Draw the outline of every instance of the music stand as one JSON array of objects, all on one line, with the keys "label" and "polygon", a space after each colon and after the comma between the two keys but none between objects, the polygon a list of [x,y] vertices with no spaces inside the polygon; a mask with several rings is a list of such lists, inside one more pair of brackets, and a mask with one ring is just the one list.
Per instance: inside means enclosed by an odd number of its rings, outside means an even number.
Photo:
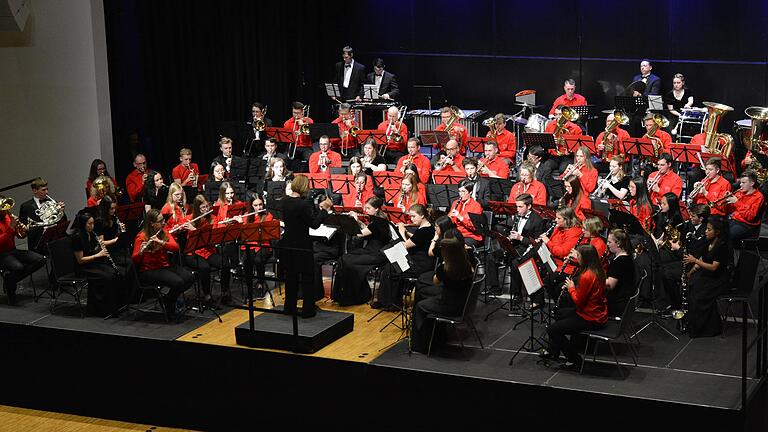
[{"label": "music stand", "polygon": [[452,170],[446,171],[440,170],[442,171],[433,172],[433,180],[434,184],[441,185],[457,185],[466,178],[466,173],[460,172],[456,172]]},{"label": "music stand", "polygon": [[327,96],[329,97],[335,101],[340,103],[342,102],[338,99],[342,96],[341,95],[338,83],[324,83],[325,88]]},{"label": "music stand", "polygon": [[394,185],[399,188],[402,180],[403,175],[398,172],[386,171],[373,171],[373,179],[376,186],[380,187],[385,188],[390,185]]},{"label": "music stand", "polygon": [[[326,225],[340,228],[343,233],[350,236],[355,236],[361,234],[360,224],[350,215],[341,213],[333,213],[326,216],[323,223]],[[358,208],[353,210],[359,210]]]},{"label": "music stand", "polygon": [[45,250],[44,247],[47,247],[47,244],[66,235],[67,228],[70,222],[66,220],[62,220],[55,224],[44,228],[43,234],[38,242],[37,247],[33,248],[36,250]]},{"label": "music stand", "polygon": [[459,198],[458,189],[458,185],[446,184],[427,184],[427,191],[428,201],[436,208],[450,208],[453,202]]},{"label": "music stand", "polygon": [[[520,320],[514,327],[523,322],[529,319],[530,333],[524,342],[520,346],[510,360],[509,365],[512,366],[515,359],[523,349],[527,352],[532,352],[536,351],[536,343],[542,348],[544,348],[544,344],[534,335],[534,310],[531,310],[527,317]],[[537,281],[538,288],[532,291],[526,286],[526,291],[528,291],[529,295],[541,289],[543,282],[539,270],[539,266],[541,264],[537,255],[535,255],[518,265],[518,269],[527,268],[532,268]]]},{"label": "music stand", "polygon": [[443,90],[442,86],[438,85],[421,85],[415,84],[413,86],[414,90],[423,91],[425,95],[427,102],[428,110],[431,111],[432,109],[432,91],[438,91],[442,98],[445,104],[447,103],[447,99]]},{"label": "music stand", "polygon": [[351,192],[355,189],[354,184],[354,176],[347,174],[331,174],[329,180],[328,187],[330,187],[331,193],[343,195],[353,193]]},{"label": "music stand", "polygon": [[[501,233],[491,230],[489,233],[492,239],[497,241],[500,247],[505,253],[505,257],[514,256],[520,256],[514,245],[509,239]],[[509,295],[508,293],[509,298],[485,316],[484,321],[487,321],[489,317],[498,311],[504,309],[505,305],[510,305],[509,312],[512,312],[511,302],[513,295],[510,289]],[[500,298],[504,294],[496,295],[490,294],[495,298]],[[505,263],[505,273],[509,263]],[[485,301],[487,302],[487,293]],[[502,279],[505,280],[506,276]],[[511,314],[507,316],[512,316]]]},{"label": "music stand", "polygon": [[511,181],[507,179],[500,178],[496,178],[488,177],[489,190],[490,200],[499,201],[504,201],[508,198],[511,191],[513,185]]},{"label": "music stand", "polygon": [[628,138],[623,140],[623,143],[626,154],[649,159],[656,159],[654,146],[648,138]]},{"label": "music stand", "polygon": [[595,114],[595,105],[591,104],[583,105],[570,106],[569,108],[573,109],[579,116],[578,120],[583,120],[585,127],[585,134],[589,133],[588,132],[588,121],[597,118]]},{"label": "music stand", "polygon": [[[705,163],[712,157],[717,157],[721,159],[721,171],[730,172],[735,174],[734,166],[733,168],[730,158],[724,158],[722,155],[703,152],[701,152],[701,156]],[[762,156],[760,153],[756,152],[752,155],[758,155]]]},{"label": "music stand", "polygon": [[429,157],[432,158],[434,154],[434,150],[437,149],[439,153],[443,149],[446,143],[450,140],[450,136],[447,131],[427,130],[429,131],[420,131],[419,136],[421,140],[423,145],[430,147],[430,153]]},{"label": "music stand", "polygon": [[496,215],[503,215],[512,216],[517,215],[517,208],[515,202],[497,201],[488,201],[488,205],[495,216]]},{"label": "music stand", "polygon": [[[197,229],[188,231],[187,236],[186,245],[182,253],[185,255],[194,255],[196,250],[209,246],[217,246],[211,243],[211,234],[214,228],[210,223]],[[218,318],[219,322],[223,322],[217,311],[204,302],[199,287],[196,291],[196,296],[198,311],[200,314],[204,314],[206,310],[210,310]]]},{"label": "music stand", "polygon": [[305,173],[304,175],[308,178],[310,185],[310,189],[318,189],[323,190],[328,189],[329,185],[329,180],[330,176],[331,176],[329,172],[325,172],[321,173]]},{"label": "music stand", "polygon": [[684,144],[674,144],[674,143],[669,146],[670,154],[675,162],[683,163],[688,164],[699,164],[698,155],[701,149],[697,146],[693,146]]},{"label": "music stand", "polygon": [[268,210],[275,212],[278,217],[282,215],[282,207],[279,203],[285,195],[286,181],[271,181],[266,183],[266,192],[265,203]]},{"label": "music stand", "polygon": [[537,145],[541,147],[546,150],[553,150],[557,147],[555,142],[554,135],[550,133],[535,133],[523,132],[522,136],[525,147],[529,149],[533,146]]},{"label": "music stand", "polygon": [[592,155],[596,155],[597,151],[594,140],[594,138],[588,135],[562,135],[566,146],[569,152],[574,153],[581,147],[585,145]]},{"label": "music stand", "polygon": [[363,98],[365,99],[374,100],[378,100],[379,98],[379,87],[374,84],[364,84],[363,87],[364,93]]},{"label": "music stand", "polygon": [[544,205],[536,204],[532,204],[532,210],[538,214],[541,218],[550,220],[554,220],[556,216],[556,211]]},{"label": "music stand", "polygon": [[357,135],[358,143],[363,144],[370,139],[373,139],[373,142],[378,146],[387,145],[388,143],[385,130],[383,131],[376,129],[370,129],[366,130],[358,130]]},{"label": "music stand", "polygon": [[[272,221],[248,223],[249,224],[235,224],[228,227],[228,232],[224,240],[235,238],[243,243],[254,243],[263,245],[272,241],[280,239],[280,220],[272,220]],[[255,331],[254,312],[256,309],[253,304],[253,276],[252,272],[246,272],[247,298],[247,308],[249,312],[249,328],[251,332]],[[246,256],[245,258],[248,262],[247,268],[253,268],[250,264],[251,256],[251,248],[246,248]],[[298,338],[298,326],[294,312],[293,329],[294,337]],[[275,312],[274,310],[259,308],[260,311],[269,312]],[[279,278],[275,274],[274,281],[279,283]],[[261,280],[266,287],[267,277]],[[268,291],[271,300],[272,298],[271,292],[268,288]],[[270,303],[274,305],[274,300]]]},{"label": "music stand", "polygon": [[391,206],[382,206],[382,209],[388,216],[389,221],[393,223],[403,223],[408,224],[412,222],[409,219],[409,215],[401,210],[399,207]]},{"label": "music stand", "polygon": [[[615,108],[623,111],[626,113],[634,115],[639,112],[644,113],[648,107],[648,99],[644,96],[637,97],[633,96],[628,96],[618,95],[614,97],[614,102]],[[643,84],[643,91],[645,84],[640,81],[639,82]]]},{"label": "music stand", "polygon": [[480,153],[484,153],[484,146],[486,142],[493,141],[493,139],[488,137],[467,137],[466,145],[470,152],[476,154]]}]

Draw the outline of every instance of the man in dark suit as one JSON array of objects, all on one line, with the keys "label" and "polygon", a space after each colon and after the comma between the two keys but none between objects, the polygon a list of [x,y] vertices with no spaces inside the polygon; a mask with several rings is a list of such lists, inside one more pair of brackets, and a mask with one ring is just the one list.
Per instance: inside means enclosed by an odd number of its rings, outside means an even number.
[{"label": "man in dark suit", "polygon": [[374,72],[367,74],[367,83],[377,85],[379,98],[383,99],[392,100],[397,99],[400,93],[398,84],[395,75],[384,70],[385,66],[383,59],[377,57],[374,61]]},{"label": "man in dark suit", "polygon": [[[41,222],[41,218],[36,214],[36,210],[38,210],[43,202],[52,200],[48,195],[48,182],[39,177],[32,181],[31,186],[33,194],[33,198],[21,204],[19,211],[19,219],[23,225],[29,225],[29,221]],[[38,245],[44,231],[42,227],[33,227],[29,229],[27,238],[29,250],[45,254],[44,248],[38,248]],[[64,203],[59,203],[63,209]],[[66,220],[66,215],[64,215],[62,220]]]},{"label": "man in dark suit", "polygon": [[355,61],[353,57],[353,49],[348,46],[343,48],[342,57],[343,61],[335,64],[335,80],[339,87],[342,102],[350,100],[360,100],[363,96],[363,86],[365,78],[365,67],[361,64]]},{"label": "man in dark suit", "polygon": [[464,158],[462,162],[464,169],[467,175],[467,179],[475,183],[470,195],[484,208],[488,208],[488,202],[490,199],[490,189],[488,180],[478,175],[477,170],[477,161],[473,156],[468,158]]},{"label": "man in dark suit", "polygon": [[640,81],[645,82],[645,90],[641,93],[636,90],[632,93],[634,97],[653,95],[661,95],[661,81],[659,77],[651,73],[653,67],[649,59],[643,59],[640,64],[640,74],[633,76],[633,82]]},{"label": "man in dark suit", "polygon": [[213,169],[217,164],[221,164],[224,167],[230,178],[241,178],[245,175],[246,163],[246,159],[233,155],[233,144],[231,139],[227,137],[221,137],[219,143],[221,153],[212,160],[209,172],[213,173]]},{"label": "man in dark suit", "polygon": [[540,146],[534,146],[529,150],[528,157],[528,161],[532,163],[535,168],[535,179],[544,184],[547,190],[547,195],[550,207],[564,194],[563,183],[555,178],[555,173],[558,167],[557,163],[549,158],[549,154]]}]

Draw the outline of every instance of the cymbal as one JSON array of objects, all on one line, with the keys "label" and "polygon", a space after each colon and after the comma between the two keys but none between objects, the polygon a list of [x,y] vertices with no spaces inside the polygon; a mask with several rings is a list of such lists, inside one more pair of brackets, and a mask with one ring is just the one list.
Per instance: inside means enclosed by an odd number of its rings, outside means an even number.
[{"label": "cymbal", "polygon": [[533,94],[537,93],[536,92],[536,90],[528,89],[517,92],[515,95],[517,97]]},{"label": "cymbal", "polygon": [[613,114],[615,110],[613,109],[608,109],[600,111],[605,114]]},{"label": "cymbal", "polygon": [[517,117],[515,117],[514,120],[515,123],[523,125],[527,125],[527,119],[521,116]]},{"label": "cymbal", "polygon": [[532,108],[537,108],[545,106],[543,105],[533,105],[525,103],[517,102],[514,103],[514,105],[522,106]]}]

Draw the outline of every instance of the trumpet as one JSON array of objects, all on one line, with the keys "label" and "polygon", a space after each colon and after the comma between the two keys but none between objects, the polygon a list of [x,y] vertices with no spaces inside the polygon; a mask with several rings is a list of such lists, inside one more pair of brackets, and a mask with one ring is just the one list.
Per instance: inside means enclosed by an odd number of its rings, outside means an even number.
[{"label": "trumpet", "polygon": [[328,160],[327,153],[325,152],[321,152],[320,156],[318,157],[318,161],[319,167],[321,171],[326,171],[328,167]]},{"label": "trumpet", "polygon": [[438,171],[442,169],[446,166],[450,165],[449,162],[453,162],[453,156],[443,156],[435,165],[435,171]]},{"label": "trumpet", "polygon": [[600,181],[597,187],[591,196],[592,199],[599,198],[605,196],[605,192],[609,184],[613,182],[613,175],[609,175]]},{"label": "trumpet", "polygon": [[481,173],[485,167],[486,163],[487,162],[483,160],[485,159],[480,159],[479,161],[478,159],[477,167],[476,169],[478,173]]},{"label": "trumpet", "polygon": [[691,206],[692,203],[694,198],[705,189],[705,184],[703,179],[701,182],[697,182],[691,192],[688,196],[687,201],[687,206]]},{"label": "trumpet", "polygon": [[647,185],[648,191],[652,191],[655,186],[659,183],[662,176],[660,173],[657,173],[657,176],[656,176],[652,179],[648,181]]},{"label": "trumpet", "polygon": [[563,180],[576,171],[581,169],[584,165],[582,162],[579,162],[575,164],[569,164],[564,172],[559,176],[558,175],[558,180]]},{"label": "trumpet", "polygon": [[714,201],[708,203],[707,205],[710,207],[716,207],[729,198],[735,196],[732,192],[728,191],[727,191],[724,196]]}]

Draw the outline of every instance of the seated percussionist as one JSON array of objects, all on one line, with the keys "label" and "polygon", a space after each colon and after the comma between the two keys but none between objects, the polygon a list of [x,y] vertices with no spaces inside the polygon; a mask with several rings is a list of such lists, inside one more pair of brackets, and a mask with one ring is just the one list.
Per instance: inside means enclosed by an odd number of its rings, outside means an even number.
[{"label": "seated percussionist", "polygon": [[503,158],[498,156],[498,144],[492,141],[484,143],[484,157],[480,159],[478,169],[479,174],[484,177],[508,179],[510,171],[507,161]]},{"label": "seated percussionist", "polygon": [[462,174],[464,170],[463,165],[464,156],[459,153],[459,145],[457,141],[451,138],[446,144],[444,148],[444,152],[440,152],[437,158],[433,158],[434,165],[433,166],[433,174],[439,172],[443,172]]},{"label": "seated percussionist", "polygon": [[711,207],[711,216],[718,216],[722,217],[726,215],[725,208],[727,203],[724,198],[731,190],[731,184],[721,176],[721,159],[716,157],[711,157],[705,164],[705,178],[699,182],[695,183],[689,197],[694,204],[709,204]]},{"label": "seated percussionist", "polygon": [[353,128],[359,128],[360,126],[355,120],[351,109],[351,105],[347,103],[340,103],[338,111],[338,117],[332,121],[332,124],[338,125],[340,138],[335,138],[331,140],[331,147],[335,150],[339,150],[345,154],[351,149],[356,149],[359,144]]},{"label": "seated percussionist", "polygon": [[314,123],[313,119],[305,115],[305,105],[298,101],[292,103],[292,117],[284,122],[283,128],[293,131],[296,148],[294,158],[298,160],[308,160],[312,153],[312,144],[310,134],[302,132],[303,126],[310,125]]},{"label": "seated percussionist", "polygon": [[757,176],[754,171],[748,170],[743,172],[739,180],[740,187],[733,195],[726,199],[726,211],[729,215],[729,230],[731,242],[736,245],[738,241],[747,238],[755,238],[759,235],[761,220],[760,221],[761,212],[764,202],[764,198],[761,192],[755,188],[757,180]]},{"label": "seated percussionist", "polygon": [[437,131],[445,131],[449,133],[450,138],[456,140],[459,144],[461,154],[466,154],[466,144],[468,137],[468,133],[466,127],[460,123],[458,108],[454,106],[446,106],[441,109],[440,118],[441,116],[441,124],[434,129]]},{"label": "seated percussionist", "polygon": [[520,167],[518,173],[519,181],[513,185],[508,198],[508,202],[514,202],[520,195],[527,194],[531,196],[533,204],[546,206],[547,200],[547,194],[545,185],[534,178],[534,166],[529,162],[523,162]]},{"label": "seated percussionist", "polygon": [[430,160],[420,152],[420,142],[418,138],[413,137],[408,140],[407,147],[407,154],[399,159],[396,166],[395,171],[401,174],[404,174],[407,167],[412,164],[416,166],[420,179],[422,183],[428,183],[430,176]]},{"label": "seated percussionist", "polygon": [[549,118],[554,118],[558,107],[563,106],[582,106],[587,104],[585,97],[575,92],[576,86],[576,81],[573,79],[566,79],[563,86],[564,94],[558,97],[553,103],[549,113]]},{"label": "seated percussionist", "polygon": [[408,140],[408,130],[407,125],[403,122],[398,121],[400,117],[400,112],[398,107],[392,106],[387,111],[387,120],[381,122],[377,128],[380,131],[384,131],[387,139],[386,148],[384,154],[385,159],[389,162],[395,162],[406,153],[406,144]]},{"label": "seated percussionist", "polygon": [[673,193],[679,198],[682,192],[682,180],[676,173],[672,171],[672,159],[671,155],[667,153],[663,153],[659,158],[657,162],[657,166],[658,170],[649,174],[647,183],[650,192],[651,204],[658,205],[662,196],[669,192]]},{"label": "seated percussionist", "polygon": [[322,135],[319,140],[319,151],[311,154],[309,161],[309,172],[313,174],[322,173],[326,173],[330,174],[330,168],[334,167],[338,168],[342,166],[342,158],[340,154],[330,149],[330,138],[326,135]]},{"label": "seated percussionist", "polygon": [[517,148],[515,134],[505,128],[507,119],[504,113],[499,113],[494,116],[493,120],[493,124],[491,129],[486,136],[498,144],[499,154],[502,158],[508,159],[514,165],[516,158],[516,152]]}]

